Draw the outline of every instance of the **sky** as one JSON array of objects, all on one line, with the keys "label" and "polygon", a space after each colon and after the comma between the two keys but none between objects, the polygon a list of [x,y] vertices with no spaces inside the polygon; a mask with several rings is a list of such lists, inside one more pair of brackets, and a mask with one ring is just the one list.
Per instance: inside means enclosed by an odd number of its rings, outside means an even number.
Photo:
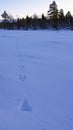
[{"label": "sky", "polygon": [[[5,9],[7,12],[8,13],[14,15],[12,16],[17,18],[18,17],[25,17],[27,15],[31,16],[35,14],[39,15],[40,16],[43,12],[46,16],[47,14],[48,9],[49,11],[49,4],[51,4],[53,0],[0,0],[0,15],[2,14]],[[73,0],[56,0],[56,2],[58,6],[59,9],[62,9],[60,8],[64,9],[65,14],[67,11],[71,11],[71,14],[73,14]]]}]

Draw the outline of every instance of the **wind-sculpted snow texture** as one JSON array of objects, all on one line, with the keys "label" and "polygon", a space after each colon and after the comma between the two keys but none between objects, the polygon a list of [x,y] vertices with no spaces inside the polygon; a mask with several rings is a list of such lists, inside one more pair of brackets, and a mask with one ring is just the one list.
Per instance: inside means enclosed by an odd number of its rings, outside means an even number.
[{"label": "wind-sculpted snow texture", "polygon": [[4,30],[0,31],[0,130],[73,130],[73,32],[69,31],[2,31]]}]

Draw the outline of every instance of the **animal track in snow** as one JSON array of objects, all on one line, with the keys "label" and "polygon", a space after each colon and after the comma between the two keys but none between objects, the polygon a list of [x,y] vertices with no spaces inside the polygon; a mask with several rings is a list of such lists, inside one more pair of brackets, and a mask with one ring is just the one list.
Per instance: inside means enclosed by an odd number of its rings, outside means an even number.
[{"label": "animal track in snow", "polygon": [[23,82],[26,78],[25,74],[24,73],[24,65],[19,65],[19,74],[18,79],[22,81]]},{"label": "animal track in snow", "polygon": [[20,74],[19,79],[19,80],[24,81],[26,78],[26,76],[22,74]]},{"label": "animal track in snow", "polygon": [[23,71],[24,69],[24,65],[19,65],[20,70]]}]

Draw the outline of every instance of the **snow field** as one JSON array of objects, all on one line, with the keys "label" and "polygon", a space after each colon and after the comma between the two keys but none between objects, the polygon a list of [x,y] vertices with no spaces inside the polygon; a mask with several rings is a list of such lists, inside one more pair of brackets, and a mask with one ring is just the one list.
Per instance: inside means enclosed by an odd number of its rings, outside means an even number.
[{"label": "snow field", "polygon": [[3,130],[56,130],[73,130],[73,32],[71,31],[2,31],[4,30],[0,31],[0,129]]}]

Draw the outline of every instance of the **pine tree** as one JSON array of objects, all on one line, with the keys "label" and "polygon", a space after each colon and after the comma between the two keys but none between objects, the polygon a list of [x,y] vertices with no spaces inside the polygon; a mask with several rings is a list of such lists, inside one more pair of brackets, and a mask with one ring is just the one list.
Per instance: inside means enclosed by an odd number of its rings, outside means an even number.
[{"label": "pine tree", "polygon": [[5,12],[1,15],[5,22],[8,21],[9,17],[8,13],[5,11],[3,11]]},{"label": "pine tree", "polygon": [[48,15],[51,21],[52,25],[54,29],[57,29],[58,25],[58,10],[57,5],[55,1],[54,0],[52,4],[50,4],[49,8]]}]

